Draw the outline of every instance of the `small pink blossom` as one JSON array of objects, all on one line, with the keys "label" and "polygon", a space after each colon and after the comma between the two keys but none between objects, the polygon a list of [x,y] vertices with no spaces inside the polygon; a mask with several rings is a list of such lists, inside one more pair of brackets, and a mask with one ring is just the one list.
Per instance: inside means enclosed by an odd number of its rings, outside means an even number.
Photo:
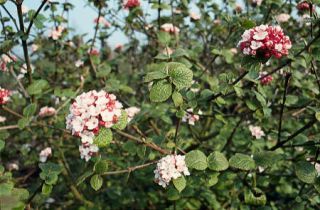
[{"label": "small pink blossom", "polygon": [[256,126],[254,126],[250,125],[249,128],[250,131],[252,136],[253,136],[257,139],[259,139],[264,136],[265,136],[265,134],[261,128],[262,127]]},{"label": "small pink blossom", "polygon": [[58,40],[62,35],[63,30],[64,32],[64,28],[63,26],[59,26],[55,28],[50,31],[48,37],[53,39],[54,40]]},{"label": "small pink blossom", "polygon": [[264,85],[268,85],[272,82],[273,78],[272,75],[264,76],[268,74],[267,73],[266,71],[262,72],[261,72],[259,76],[261,79],[259,79],[261,84]]},{"label": "small pink blossom", "polygon": [[100,54],[99,50],[95,48],[94,48],[90,50],[89,48],[88,53],[88,54],[92,56],[99,56]]},{"label": "small pink blossom", "polygon": [[154,169],[155,177],[155,182],[157,183],[164,188],[168,186],[171,180],[176,179],[182,176],[189,176],[190,174],[185,162],[185,156],[179,155],[167,155],[167,156],[160,159],[155,170]]},{"label": "small pink blossom", "polygon": [[22,12],[22,14],[24,14],[28,13],[29,9],[27,6],[23,5],[21,6]]},{"label": "small pink blossom", "polygon": [[173,34],[178,35],[180,31],[180,30],[179,28],[170,23],[166,23],[162,25],[161,28],[163,31]]},{"label": "small pink blossom", "polygon": [[128,117],[127,121],[130,122],[134,117],[134,116],[140,112],[140,108],[136,107],[132,106],[134,107],[130,107],[126,109],[125,110],[128,116]]},{"label": "small pink blossom", "polygon": [[182,118],[182,122],[186,122],[190,125],[195,125],[195,121],[196,122],[200,120],[200,116],[198,115],[199,113],[201,116],[202,112],[201,110],[198,111],[198,114],[194,114],[193,113],[193,109],[191,108],[189,109],[188,109],[184,117]]},{"label": "small pink blossom", "polygon": [[280,23],[288,22],[288,20],[289,20],[291,16],[289,14],[283,13],[281,14],[280,14],[277,16],[276,17],[277,22]]},{"label": "small pink blossom", "polygon": [[10,100],[11,93],[12,92],[8,90],[0,87],[0,105],[4,105],[5,104]]},{"label": "small pink blossom", "polygon": [[39,46],[35,44],[32,44],[31,46],[32,52],[34,52],[38,50]]},{"label": "small pink blossom", "polygon": [[0,116],[0,123],[2,123],[6,121],[6,117],[2,116]]},{"label": "small pink blossom", "polygon": [[189,15],[192,20],[197,21],[195,20],[200,20],[201,16],[200,14],[193,12],[192,11]]},{"label": "small pink blossom", "polygon": [[52,149],[49,147],[46,148],[40,152],[39,157],[40,162],[46,162],[48,157],[52,155]]},{"label": "small pink blossom", "polygon": [[111,27],[111,23],[107,21],[104,17],[98,17],[100,18],[95,18],[94,21],[94,23],[98,23],[98,24],[103,26],[107,28]]},{"label": "small pink blossom", "polygon": [[42,107],[39,112],[39,116],[42,117],[47,117],[52,116],[56,114],[56,109],[52,107],[44,106],[46,107]]},{"label": "small pink blossom", "polygon": [[84,64],[85,63],[81,60],[78,60],[75,62],[75,66],[78,68],[83,66]]},{"label": "small pink blossom", "polygon": [[126,9],[131,9],[137,7],[141,6],[140,5],[140,0],[124,0],[123,3],[123,7]]},{"label": "small pink blossom", "polygon": [[121,44],[117,44],[115,47],[114,51],[119,52],[121,52],[123,48],[123,45]]}]

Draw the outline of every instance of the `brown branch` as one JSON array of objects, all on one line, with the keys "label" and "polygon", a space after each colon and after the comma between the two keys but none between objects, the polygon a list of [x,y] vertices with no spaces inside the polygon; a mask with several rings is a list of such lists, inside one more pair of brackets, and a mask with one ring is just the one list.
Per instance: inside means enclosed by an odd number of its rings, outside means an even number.
[{"label": "brown branch", "polygon": [[130,173],[136,170],[145,168],[158,162],[159,161],[154,161],[144,164],[132,167],[128,167],[127,169],[115,171],[106,172],[100,175],[113,175],[126,173]]},{"label": "brown branch", "polygon": [[26,32],[26,35],[29,35],[35,19],[36,19],[38,15],[47,2],[47,0],[43,0],[41,4],[34,15],[30,21],[29,25]]}]

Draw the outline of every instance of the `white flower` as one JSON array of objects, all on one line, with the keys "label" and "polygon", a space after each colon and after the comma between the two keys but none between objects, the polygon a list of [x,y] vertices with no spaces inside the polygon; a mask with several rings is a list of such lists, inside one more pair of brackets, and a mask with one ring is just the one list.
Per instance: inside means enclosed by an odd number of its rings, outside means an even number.
[{"label": "white flower", "polygon": [[127,112],[128,117],[127,122],[130,122],[134,117],[134,116],[140,112],[140,108],[135,107],[133,106],[134,107],[130,107],[126,109],[125,110],[126,114]]},{"label": "white flower", "polygon": [[251,46],[250,44],[251,49],[256,50],[258,49],[263,45],[262,42],[252,41],[251,42]]},{"label": "white flower", "polygon": [[201,17],[201,15],[197,13],[193,12],[192,11],[189,15],[192,20],[199,20]]},{"label": "white flower", "polygon": [[276,17],[277,22],[280,23],[287,22],[290,18],[291,16],[289,14],[283,13],[281,14],[280,14],[277,16]]},{"label": "white flower", "polygon": [[93,155],[99,151],[99,149],[96,145],[90,144],[92,145],[86,146],[81,145],[79,146],[79,150],[81,158],[81,159],[85,159],[85,161],[89,161]]},{"label": "white flower", "polygon": [[262,127],[256,126],[254,126],[250,125],[249,128],[250,131],[252,136],[253,136],[257,139],[259,139],[264,136],[265,136],[265,134],[261,128]]},{"label": "white flower", "polygon": [[75,66],[78,68],[84,65],[84,62],[82,60],[78,60],[75,62]]},{"label": "white flower", "polygon": [[174,34],[179,34],[180,30],[179,28],[170,23],[166,23],[162,25],[161,28],[163,30],[166,32]]},{"label": "white flower", "polygon": [[268,34],[268,32],[266,31],[260,30],[262,31],[256,31],[254,34],[253,38],[256,40],[264,40]]},{"label": "white flower", "polygon": [[2,123],[6,121],[6,117],[2,116],[0,116],[0,123]]},{"label": "white flower", "polygon": [[52,149],[49,147],[46,148],[40,152],[39,156],[40,162],[46,162],[48,157],[52,155]]},{"label": "white flower", "polygon": [[185,162],[185,156],[179,155],[167,155],[167,156],[160,159],[155,170],[154,169],[155,177],[155,182],[157,183],[164,188],[167,187],[172,179],[176,179],[182,176],[186,176],[190,175],[190,174]]},{"label": "white flower", "polygon": [[34,52],[38,50],[39,46],[35,44],[32,44],[31,47],[32,51]]},{"label": "white flower", "polygon": [[199,115],[198,114],[200,114],[202,114],[202,111],[200,110],[197,112],[199,113],[197,114],[193,114],[193,109],[191,108],[189,109],[188,109],[185,115],[182,119],[182,122],[188,122],[189,125],[195,125],[195,122],[199,121],[200,119]]},{"label": "white flower", "polygon": [[47,117],[52,116],[56,114],[56,109],[52,107],[44,106],[46,107],[42,107],[39,112],[39,116],[42,117]]},{"label": "white flower", "polygon": [[22,14],[24,14],[28,13],[29,9],[27,6],[23,5],[21,6],[22,12]]}]

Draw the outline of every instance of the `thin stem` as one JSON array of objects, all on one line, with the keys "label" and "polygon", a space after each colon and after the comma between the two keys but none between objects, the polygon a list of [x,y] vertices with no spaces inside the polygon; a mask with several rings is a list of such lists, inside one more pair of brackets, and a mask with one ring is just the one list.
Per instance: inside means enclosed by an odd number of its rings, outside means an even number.
[{"label": "thin stem", "polygon": [[41,4],[34,15],[30,21],[29,25],[26,32],[26,35],[29,35],[32,27],[34,23],[34,21],[37,17],[40,12],[47,2],[47,0],[43,0]]},{"label": "thin stem", "polygon": [[284,90],[282,102],[281,106],[279,119],[278,132],[278,140],[276,141],[280,142],[281,140],[281,134],[283,115],[286,99],[287,92],[288,88],[289,80],[291,76],[291,74],[287,74],[285,80]]},{"label": "thin stem", "polygon": [[15,19],[5,6],[2,4],[1,6],[5,11],[8,15],[14,24],[16,28],[17,31],[19,31],[19,28]]},{"label": "thin stem", "polygon": [[113,175],[126,173],[130,173],[136,170],[145,168],[158,162],[159,161],[154,161],[144,164],[132,167],[128,167],[128,168],[123,170],[113,171],[106,172],[100,175]]},{"label": "thin stem", "polygon": [[176,124],[175,136],[174,137],[175,149],[174,153],[176,154],[177,150],[177,139],[180,126],[181,122],[181,119],[179,118]]}]

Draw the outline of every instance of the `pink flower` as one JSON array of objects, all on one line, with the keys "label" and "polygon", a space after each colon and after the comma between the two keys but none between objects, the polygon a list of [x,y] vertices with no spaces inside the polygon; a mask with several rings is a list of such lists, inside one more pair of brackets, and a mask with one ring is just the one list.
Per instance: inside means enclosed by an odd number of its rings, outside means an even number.
[{"label": "pink flower", "polygon": [[201,16],[200,14],[193,12],[192,11],[189,15],[191,19],[197,21],[195,20],[200,20]]},{"label": "pink flower", "polygon": [[123,45],[121,44],[117,44],[115,47],[114,51],[119,52],[121,52],[123,48]]},{"label": "pink flower", "polygon": [[185,156],[179,155],[167,155],[167,156],[160,159],[155,170],[154,169],[155,177],[155,182],[157,183],[164,188],[168,186],[171,180],[176,179],[182,176],[189,176],[190,174],[185,162]]},{"label": "pink flower", "polygon": [[31,48],[33,52],[37,51],[39,47],[37,46],[39,45],[33,44],[32,43]]},{"label": "pink flower", "polygon": [[171,48],[167,47],[164,49],[163,48],[162,54],[164,54],[168,56],[169,56],[174,52]]},{"label": "pink flower", "polygon": [[[309,12],[310,10],[310,5],[308,1],[302,1],[298,3],[297,8],[299,11],[300,12],[305,12],[303,11]],[[312,11],[316,10],[315,9],[315,7],[313,4],[312,6]]]},{"label": "pink flower", "polygon": [[42,117],[47,117],[52,116],[56,114],[56,109],[52,107],[50,107],[44,106],[46,107],[42,107],[39,112],[39,116]]},{"label": "pink flower", "polygon": [[22,14],[24,14],[28,13],[29,9],[27,6],[23,5],[21,6],[22,12]]},{"label": "pink flower", "polygon": [[4,89],[0,87],[0,105],[4,105],[5,104],[10,100],[11,92],[11,91]]},{"label": "pink flower", "polygon": [[173,34],[178,35],[180,31],[180,30],[179,28],[170,23],[166,23],[162,25],[161,28],[163,31]]},{"label": "pink flower", "polygon": [[260,6],[261,5],[263,0],[250,0],[251,2],[251,4],[254,8],[256,6]]},{"label": "pink flower", "polygon": [[252,136],[253,136],[257,139],[259,139],[264,136],[265,136],[265,135],[262,129],[260,129],[262,128],[258,126],[254,126],[250,125],[249,128],[250,131]]},{"label": "pink flower", "polygon": [[75,66],[78,68],[83,66],[84,64],[85,63],[81,60],[78,60],[75,62]]},{"label": "pink flower", "polygon": [[199,121],[200,119],[199,115],[198,114],[200,114],[202,114],[202,111],[200,110],[197,112],[199,113],[197,114],[193,114],[193,109],[191,108],[189,109],[188,109],[185,115],[182,119],[182,122],[188,122],[189,125],[195,125],[195,122]]},{"label": "pink flower", "polygon": [[280,14],[277,16],[276,17],[277,22],[280,23],[288,22],[288,20],[289,20],[291,16],[289,14],[283,13],[281,14]]},{"label": "pink flower", "polygon": [[123,3],[124,8],[127,9],[131,9],[137,7],[141,6],[140,5],[140,0],[124,0]]},{"label": "pink flower", "polygon": [[59,26],[55,28],[50,31],[48,37],[53,39],[54,40],[58,40],[62,35],[63,30],[64,32],[64,28],[63,26]]},{"label": "pink flower", "polygon": [[127,122],[130,122],[134,117],[134,116],[140,112],[140,108],[135,107],[133,106],[134,107],[130,107],[126,109],[125,110],[126,114],[127,112],[128,117]]},{"label": "pink flower", "polygon": [[99,50],[95,48],[94,48],[90,50],[89,48],[88,53],[88,54],[92,56],[99,56],[100,54]]},{"label": "pink flower", "polygon": [[268,85],[272,82],[273,78],[272,75],[266,76],[264,75],[267,75],[267,72],[263,71],[265,72],[260,72],[260,76],[258,76],[262,79],[260,79],[260,83],[263,85]]},{"label": "pink flower", "polygon": [[97,146],[93,144],[94,135],[98,135],[100,128],[110,128],[115,125],[118,121],[122,114],[122,104],[116,100],[116,96],[108,93],[104,91],[88,91],[90,92],[83,93],[75,98],[74,102],[70,105],[70,113],[66,119],[66,128],[72,131],[72,134],[81,138],[82,146],[79,147],[81,157],[87,161],[91,158],[88,157],[98,152]]},{"label": "pink flower", "polygon": [[0,62],[0,70],[4,72],[8,71],[7,64],[9,64],[13,62],[16,62],[17,60],[17,59],[14,55],[10,55],[10,57],[5,54],[4,53],[1,57]]},{"label": "pink flower", "polygon": [[288,36],[285,36],[280,26],[275,26],[261,25],[248,30],[243,33],[242,38],[239,42],[238,45],[243,53],[243,54],[248,55],[259,58],[265,58],[269,59],[272,55],[273,56],[279,59],[283,56],[288,55],[288,50],[292,47],[291,42]]},{"label": "pink flower", "polygon": [[49,147],[46,148],[40,152],[39,157],[40,162],[46,162],[48,157],[52,155],[52,149]]},{"label": "pink flower", "polygon": [[106,20],[105,18],[101,17],[97,18],[95,18],[94,21],[94,23],[99,23],[99,25],[101,25],[107,28],[111,27],[111,23]]}]

